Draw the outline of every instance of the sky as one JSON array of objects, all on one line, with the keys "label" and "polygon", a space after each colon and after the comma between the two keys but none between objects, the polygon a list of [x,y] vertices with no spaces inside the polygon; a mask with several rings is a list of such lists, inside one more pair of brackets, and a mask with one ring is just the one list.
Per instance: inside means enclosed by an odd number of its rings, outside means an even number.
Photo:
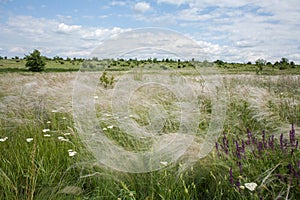
[{"label": "sky", "polygon": [[65,57],[88,57],[92,51],[104,41],[118,34],[137,29],[148,27],[155,27],[173,30],[195,41],[208,54],[211,61],[219,59],[228,62],[239,62],[244,63],[249,61],[254,62],[258,59],[264,59],[268,61],[275,62],[283,57],[300,64],[300,0],[187,0],[154,0],[150,1],[128,0],[42,0],[0,0],[0,56],[6,56],[10,57],[27,55],[35,49],[40,50],[43,55],[50,57],[56,56]]}]

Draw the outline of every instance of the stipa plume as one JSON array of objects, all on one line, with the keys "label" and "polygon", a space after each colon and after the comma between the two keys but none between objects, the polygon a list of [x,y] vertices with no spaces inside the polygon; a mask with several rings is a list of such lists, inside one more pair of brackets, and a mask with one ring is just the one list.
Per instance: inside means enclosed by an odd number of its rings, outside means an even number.
[{"label": "stipa plume", "polygon": [[52,74],[37,74],[28,76],[24,76],[16,74],[9,74],[1,75],[0,83],[0,89],[4,96],[0,102],[0,112],[5,120],[18,123],[26,123],[30,121],[30,117],[23,115],[33,115],[37,119],[42,119],[49,110],[55,110],[58,112],[70,112],[71,105],[73,81],[75,77],[75,74],[68,73],[60,74]]},{"label": "stipa plume", "polygon": [[[150,71],[144,71],[133,70],[116,77],[117,81],[114,88],[101,87],[98,82],[101,72],[98,76],[87,72],[81,72],[76,80],[73,101],[75,119],[80,137],[99,162],[120,171],[135,172],[146,172],[156,170],[163,167],[162,163],[174,163],[185,154],[191,157],[198,158],[203,157],[209,153],[213,146],[213,142],[221,131],[225,112],[224,102],[220,99],[226,99],[219,77],[209,76],[202,77],[206,85],[205,87],[199,85],[198,81],[191,81],[183,75],[173,70],[166,70],[160,73]],[[193,88],[202,88],[210,94],[208,98],[212,97],[210,110],[213,121],[207,125],[206,134],[199,130],[200,113],[199,91]],[[193,143],[198,144],[188,150]],[[138,71],[139,79],[135,78]]]}]

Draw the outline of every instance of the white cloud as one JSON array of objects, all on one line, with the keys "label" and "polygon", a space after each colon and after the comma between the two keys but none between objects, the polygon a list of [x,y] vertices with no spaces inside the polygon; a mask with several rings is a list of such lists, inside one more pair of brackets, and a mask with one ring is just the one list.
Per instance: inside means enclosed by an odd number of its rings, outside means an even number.
[{"label": "white cloud", "polygon": [[69,25],[62,23],[61,22],[58,26],[58,32],[65,33],[69,33],[80,30],[81,28],[81,26],[77,25]]},{"label": "white cloud", "polygon": [[25,48],[21,47],[13,47],[9,49],[9,52],[14,53],[27,53],[27,50]]},{"label": "white cloud", "polygon": [[157,0],[157,3],[165,3],[177,5],[187,4],[193,2],[193,0]]},{"label": "white cloud", "polygon": [[126,2],[124,1],[112,1],[111,4],[113,6],[125,6],[126,4]]},{"label": "white cloud", "polygon": [[151,9],[151,7],[149,3],[145,2],[139,2],[135,4],[133,8],[134,10],[135,11],[140,13],[144,13],[149,10]]},{"label": "white cloud", "polygon": [[23,56],[34,49],[38,49],[47,56],[51,57],[57,55],[64,57],[68,56],[87,57],[100,43],[103,40],[121,32],[129,30],[117,27],[109,28],[85,27],[78,25],[69,25],[65,23],[61,23],[57,20],[53,20],[41,18],[35,18],[31,16],[15,16],[9,18],[6,24],[0,24],[0,40],[2,51],[9,56]]}]

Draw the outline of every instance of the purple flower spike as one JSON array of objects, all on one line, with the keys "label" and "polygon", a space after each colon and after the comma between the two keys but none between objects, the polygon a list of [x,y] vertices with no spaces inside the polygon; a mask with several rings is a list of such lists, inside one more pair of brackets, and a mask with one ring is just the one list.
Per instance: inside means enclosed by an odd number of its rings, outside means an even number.
[{"label": "purple flower spike", "polygon": [[242,153],[245,153],[245,143],[243,139],[242,142]]},{"label": "purple flower spike", "polygon": [[280,138],[280,148],[283,149],[283,133],[281,133]]},{"label": "purple flower spike", "polygon": [[266,135],[264,130],[263,129],[262,136],[262,141],[265,148],[266,146],[266,142],[265,137]]},{"label": "purple flower spike", "polygon": [[292,123],[292,127],[289,133],[290,139],[290,143],[293,148],[295,141],[295,131],[294,126]]},{"label": "purple flower spike", "polygon": [[259,154],[261,154],[263,150],[263,143],[261,142],[259,142],[257,147],[258,149]]},{"label": "purple flower spike", "polygon": [[242,163],[240,162],[238,162],[239,170],[240,170],[240,174],[242,174]]},{"label": "purple flower spike", "polygon": [[232,168],[231,167],[229,172],[230,174],[229,178],[230,182],[231,186],[232,185],[234,184],[234,180],[232,172]]}]

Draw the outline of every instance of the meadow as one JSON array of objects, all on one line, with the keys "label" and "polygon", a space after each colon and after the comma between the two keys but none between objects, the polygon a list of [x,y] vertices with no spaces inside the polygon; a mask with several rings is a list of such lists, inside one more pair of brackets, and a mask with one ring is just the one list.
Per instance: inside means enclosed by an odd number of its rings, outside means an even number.
[{"label": "meadow", "polygon": [[[286,71],[281,75],[276,75],[280,71],[276,69],[273,75],[257,75],[254,70],[240,70],[236,68],[232,71],[225,69],[219,69],[227,93],[226,116],[222,131],[211,152],[201,159],[194,159],[192,151],[187,151],[185,155],[173,163],[163,163],[160,170],[141,173],[128,173],[116,170],[100,164],[94,154],[86,147],[85,143],[78,134],[76,121],[74,121],[72,100],[77,73],[67,69],[77,70],[81,64],[72,64],[60,73],[48,71],[40,73],[33,73],[23,70],[22,66],[11,61],[1,61],[14,63],[10,66],[6,63],[1,67],[5,68],[0,75],[0,199],[150,199],[297,199],[300,195],[300,154],[298,145],[300,129],[300,77],[298,68]],[[95,106],[100,129],[104,130],[106,136],[117,144],[131,151],[139,151],[144,148],[148,148],[148,143],[125,134],[117,127],[112,125],[116,119],[104,117],[111,113],[110,99],[118,82],[127,71],[107,70],[107,77],[115,80],[106,86],[99,78],[99,84],[93,98],[98,102]],[[200,113],[198,125],[199,136],[209,129],[212,114],[212,105],[211,98],[204,88],[196,88]],[[148,126],[148,108],[143,105],[146,99],[134,98],[130,102],[130,109],[136,114],[131,116],[139,126]],[[159,98],[165,110],[176,110],[176,105],[172,103],[174,97],[166,91],[155,91],[155,98]],[[178,72],[185,75],[193,86],[201,81],[200,76],[188,68],[177,68]],[[169,134],[178,131],[178,121],[171,118],[163,124],[162,134]],[[164,73],[169,76],[168,69],[158,69],[146,71],[149,76]],[[98,76],[99,72],[91,70],[90,76]],[[134,76],[138,80],[141,74],[137,71]],[[208,74],[207,77],[213,79],[214,74]],[[59,68],[57,64],[49,69]],[[8,68],[17,69],[19,65],[19,70],[7,70]]]}]

